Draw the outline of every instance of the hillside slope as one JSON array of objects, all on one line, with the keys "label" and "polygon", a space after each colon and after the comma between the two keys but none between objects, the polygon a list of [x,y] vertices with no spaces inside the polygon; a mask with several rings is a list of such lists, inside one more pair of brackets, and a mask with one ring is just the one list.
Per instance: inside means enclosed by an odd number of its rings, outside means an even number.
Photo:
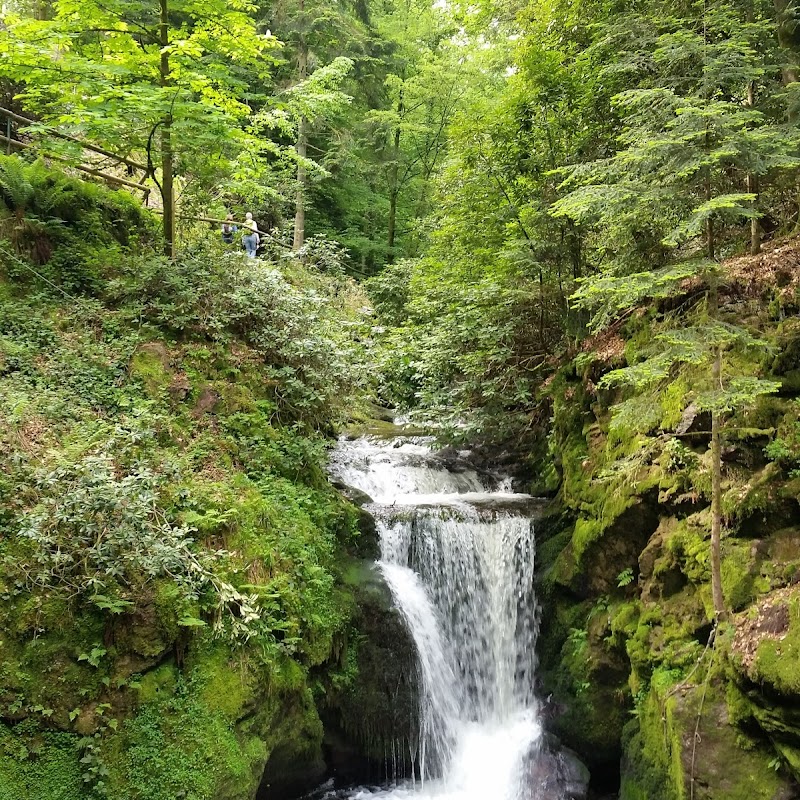
[{"label": "hillside slope", "polygon": [[688,385],[677,379],[658,404],[641,405],[636,415],[613,417],[612,408],[620,399],[618,390],[599,388],[603,374],[640,360],[670,311],[694,290],[688,281],[683,295],[643,307],[584,345],[582,352],[548,381],[542,396],[553,412],[547,454],[540,454],[538,490],[558,489],[551,515],[541,528],[539,560],[544,607],[541,647],[543,692],[552,695],[552,727],[611,784],[622,758],[622,800],[797,798],[800,775],[800,736],[797,635],[800,630],[800,380],[800,325],[797,320],[800,243],[795,239],[770,244],[760,256],[739,258],[723,263],[720,308],[722,320],[744,326],[766,342],[735,362],[736,373],[775,379],[782,388],[725,420],[723,449],[724,533],[722,544],[722,576],[729,617],[713,635],[709,553],[711,472],[709,418],[694,411]]},{"label": "hillside slope", "polygon": [[329,486],[322,467],[332,426],[362,389],[365,300],[352,281],[294,263],[254,262],[202,239],[177,263],[152,255],[155,225],[126,194],[109,192],[33,165],[20,172],[32,189],[24,209],[5,196],[0,247],[0,656],[0,798],[11,800],[84,800],[88,797],[237,800],[254,797],[271,753],[283,765],[275,780],[313,780],[322,770],[320,707],[347,703],[359,665],[357,620],[353,581],[345,579],[360,545],[356,511]]}]

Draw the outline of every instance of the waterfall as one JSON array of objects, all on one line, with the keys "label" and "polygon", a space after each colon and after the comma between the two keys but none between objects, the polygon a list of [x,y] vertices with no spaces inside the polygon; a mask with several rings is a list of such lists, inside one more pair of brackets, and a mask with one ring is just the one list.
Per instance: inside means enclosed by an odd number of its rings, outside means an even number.
[{"label": "waterfall", "polygon": [[339,480],[369,495],[374,502],[367,507],[376,519],[381,543],[380,569],[417,648],[420,702],[418,741],[413,755],[419,780],[382,790],[357,790],[344,795],[351,798],[439,798],[443,800],[529,800],[530,766],[541,734],[534,688],[537,610],[533,587],[534,553],[533,523],[523,510],[527,496],[512,493],[502,478],[481,475],[461,456],[443,459],[425,439],[363,439],[341,442],[332,459],[331,472]]}]

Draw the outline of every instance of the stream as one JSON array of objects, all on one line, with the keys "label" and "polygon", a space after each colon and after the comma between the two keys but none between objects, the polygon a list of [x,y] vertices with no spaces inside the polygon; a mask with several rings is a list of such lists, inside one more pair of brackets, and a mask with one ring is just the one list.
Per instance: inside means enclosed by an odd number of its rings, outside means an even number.
[{"label": "stream", "polygon": [[443,459],[432,448],[432,441],[423,437],[342,439],[331,458],[331,477],[368,495],[372,501],[364,507],[375,517],[382,551],[378,565],[416,645],[418,664],[419,723],[417,740],[409,744],[405,759],[413,762],[415,779],[389,787],[327,791],[314,796],[324,798],[438,798],[442,800],[530,800],[541,797],[567,797],[571,794],[544,791],[553,776],[542,776],[540,747],[543,740],[539,705],[534,693],[538,612],[534,588],[534,497],[511,492],[509,479],[480,473],[470,466],[466,452]]}]

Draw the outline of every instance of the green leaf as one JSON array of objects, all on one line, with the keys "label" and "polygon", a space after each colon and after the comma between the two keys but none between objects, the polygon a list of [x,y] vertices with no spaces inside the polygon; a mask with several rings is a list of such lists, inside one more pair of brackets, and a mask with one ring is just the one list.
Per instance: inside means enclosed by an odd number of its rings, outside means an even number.
[{"label": "green leaf", "polygon": [[203,627],[207,625],[207,623],[201,619],[189,616],[184,616],[178,620],[178,625],[185,627]]}]

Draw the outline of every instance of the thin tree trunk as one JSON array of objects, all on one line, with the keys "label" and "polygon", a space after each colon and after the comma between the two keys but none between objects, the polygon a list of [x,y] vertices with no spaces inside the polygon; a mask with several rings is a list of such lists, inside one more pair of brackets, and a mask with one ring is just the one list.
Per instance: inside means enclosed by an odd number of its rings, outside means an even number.
[{"label": "thin tree trunk", "polygon": [[[712,468],[712,491],[711,552],[710,560],[714,614],[717,619],[723,618],[726,610],[722,585],[721,568],[721,541],[722,519],[721,488],[721,411],[712,411],[712,431],[711,446]],[[721,365],[722,357],[721,348],[717,346],[712,371],[714,383],[718,387],[721,377]]]},{"label": "thin tree trunk", "polygon": [[[295,205],[295,218],[294,227],[293,250],[298,251],[303,247],[305,239],[305,199],[307,180],[307,171],[303,163],[298,163]],[[304,32],[301,32],[298,50],[298,81],[302,82],[306,80],[308,73],[308,46]],[[308,135],[308,120],[302,116],[298,124],[298,135],[296,147],[296,151],[300,159],[305,159],[307,155]],[[305,0],[300,0],[299,9],[301,16],[305,11]],[[301,26],[305,27],[305,20],[300,21]]]},{"label": "thin tree trunk", "polygon": [[404,112],[404,102],[402,89],[399,96],[397,109],[398,117],[398,125],[395,130],[392,154],[392,165],[389,178],[389,198],[390,202],[389,211],[387,243],[388,247],[387,262],[392,263],[394,259],[394,251],[396,236],[397,205],[399,194],[399,167],[401,136],[399,124]]},{"label": "thin tree trunk", "polygon": [[[750,251],[751,255],[758,255],[761,251],[761,234],[760,221],[757,217],[751,218]],[[747,179],[747,185],[748,193],[758,195],[759,191],[759,184],[758,177],[754,174],[748,174]],[[755,202],[757,205],[757,198]]]},{"label": "thin tree trunk", "polygon": [[710,216],[706,221],[706,249],[708,258],[711,260],[715,260],[715,236],[713,219]]},{"label": "thin tree trunk", "polygon": [[[710,560],[713,604],[715,619],[720,620],[725,612],[725,607],[721,576],[721,551],[720,546],[722,522],[721,487],[721,429],[720,411],[713,410],[712,416],[711,457],[712,464],[711,533]],[[709,317],[715,321],[718,317],[718,278],[715,272],[710,274]],[[722,348],[719,344],[715,348],[712,370],[712,389],[716,390],[721,387]],[[715,234],[713,218],[709,217],[706,221],[706,246],[708,258],[713,261],[715,257]],[[705,184],[706,200],[711,198],[710,176],[707,172]]]},{"label": "thin tree trunk", "polygon": [[[712,476],[710,566],[711,571],[712,597],[715,619],[719,620],[724,618],[726,612],[721,573],[722,492],[721,485],[721,412],[715,409],[712,413],[711,454]],[[716,345],[712,367],[712,390],[719,390],[722,385],[722,347]],[[716,275],[712,275],[709,297],[709,315],[712,320],[716,320],[718,316],[718,280]]]},{"label": "thin tree trunk", "polygon": [[51,0],[37,0],[34,6],[33,13],[34,19],[42,21],[52,20],[54,15],[53,12],[53,4]]},{"label": "thin tree trunk", "polygon": [[[161,153],[162,183],[161,190],[164,215],[163,221],[164,233],[164,253],[168,258],[175,259],[175,209],[173,175],[173,152],[171,136],[172,119],[169,113],[162,123],[160,139],[161,143]],[[168,50],[169,38],[168,0],[160,0],[160,43],[161,47],[160,64],[160,86],[167,87],[170,83],[170,71]]]},{"label": "thin tree trunk", "polygon": [[[777,34],[778,42],[782,49],[791,55],[793,61],[797,61],[797,54],[794,49],[793,42],[793,36],[796,25],[793,0],[773,0],[777,18]],[[782,73],[784,85],[795,82],[800,78],[800,71],[796,62],[782,65]]]},{"label": "thin tree trunk", "polygon": [[[305,192],[307,180],[307,171],[301,162],[297,170],[297,183],[295,203],[295,216],[294,229],[293,250],[298,251],[303,247],[305,238]],[[307,118],[301,118],[298,127],[298,137],[296,151],[299,157],[304,159],[307,155]]]},{"label": "thin tree trunk", "polygon": [[[761,239],[760,220],[755,217],[751,219],[751,234],[750,249],[751,255],[756,255],[760,253],[761,249]],[[753,173],[748,173],[747,178],[747,192],[756,195],[753,206],[757,208],[758,202],[759,185],[758,176]],[[747,103],[750,108],[755,108],[755,81],[750,81],[748,85],[748,92]]]},{"label": "thin tree trunk", "polygon": [[[783,64],[781,68],[784,86],[800,80],[800,70],[797,63],[800,59],[794,45],[793,39],[796,27],[795,10],[793,0],[773,0],[777,19],[777,37],[779,45],[789,57],[790,63]],[[797,218],[794,230],[795,234],[800,232],[800,186],[798,184],[796,194]],[[789,123],[794,125],[797,121],[797,110],[791,109],[788,116]]]}]

